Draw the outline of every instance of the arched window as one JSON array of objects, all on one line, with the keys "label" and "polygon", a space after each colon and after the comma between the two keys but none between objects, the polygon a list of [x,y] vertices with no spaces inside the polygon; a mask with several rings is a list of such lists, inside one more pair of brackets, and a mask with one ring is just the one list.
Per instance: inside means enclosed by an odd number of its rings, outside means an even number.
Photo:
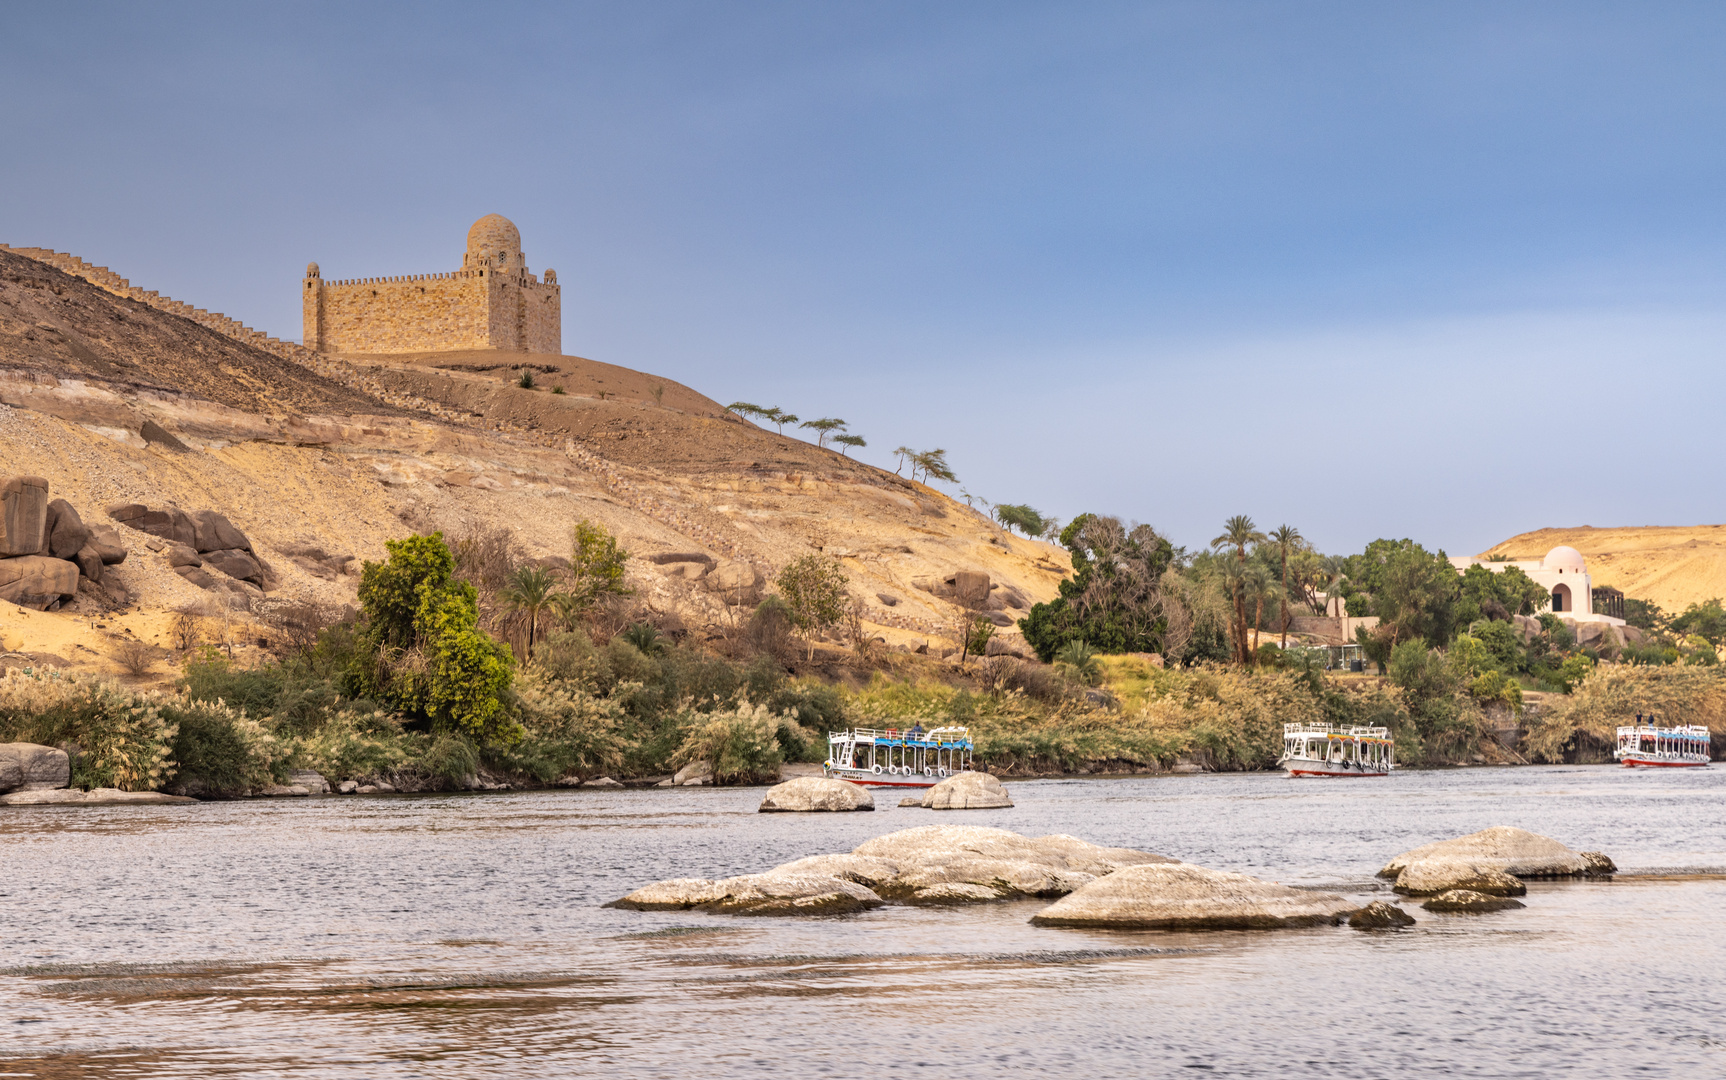
[{"label": "arched window", "polygon": [[1573,611],[1574,607],[1570,587],[1566,584],[1560,584],[1554,588],[1552,595],[1552,612]]}]

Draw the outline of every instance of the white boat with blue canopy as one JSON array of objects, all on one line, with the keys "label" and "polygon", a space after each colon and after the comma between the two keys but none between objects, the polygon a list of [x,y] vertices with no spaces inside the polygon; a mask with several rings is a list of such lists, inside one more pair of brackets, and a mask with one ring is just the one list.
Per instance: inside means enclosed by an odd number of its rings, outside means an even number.
[{"label": "white boat with blue canopy", "polygon": [[966,727],[954,725],[925,729],[918,723],[909,728],[857,728],[829,734],[830,754],[824,765],[824,775],[870,787],[899,788],[927,788],[954,774],[972,770],[973,743]]},{"label": "white boat with blue canopy", "polygon": [[1350,777],[1387,776],[1395,767],[1393,738],[1387,728],[1375,726],[1347,726],[1322,723],[1284,722],[1284,753],[1278,762],[1290,777]]}]

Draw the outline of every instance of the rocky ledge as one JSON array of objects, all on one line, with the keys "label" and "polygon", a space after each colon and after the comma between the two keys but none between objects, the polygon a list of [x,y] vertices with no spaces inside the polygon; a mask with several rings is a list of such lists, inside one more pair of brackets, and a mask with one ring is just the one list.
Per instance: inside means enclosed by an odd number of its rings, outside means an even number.
[{"label": "rocky ledge", "polygon": [[96,788],[89,791],[62,789],[19,790],[0,796],[0,806],[75,805],[183,804],[198,801],[189,797],[176,796],[154,791],[135,792],[109,788]]},{"label": "rocky ledge", "polygon": [[1031,920],[1034,925],[1062,927],[1185,930],[1236,929],[1272,929],[1339,924],[1360,908],[1356,903],[1338,895],[1296,889],[1242,874],[1217,871],[1185,863],[1131,866],[1096,880],[1055,903]]},{"label": "rocky ledge", "polygon": [[1527,890],[1520,879],[1607,876],[1617,869],[1610,858],[1598,852],[1576,852],[1556,840],[1513,827],[1495,826],[1460,838],[1428,844],[1394,857],[1379,873],[1380,877],[1394,879],[1396,891],[1409,895],[1434,895],[1456,889],[1495,895],[1523,895]]},{"label": "rocky ledge", "polygon": [[830,914],[876,906],[889,900],[923,904],[957,904],[1025,897],[1059,897],[1129,866],[1175,862],[1166,857],[1132,849],[1106,848],[1061,834],[1031,839],[1005,830],[965,826],[926,826],[875,837],[846,854],[817,855],[791,862],[762,873],[718,880],[674,879],[643,887],[609,906],[638,910],[708,910],[739,914]]},{"label": "rocky ledge", "polygon": [[1522,908],[1526,906],[1520,901],[1499,895],[1491,895],[1478,891],[1462,889],[1453,889],[1434,896],[1421,905],[1425,910],[1444,913],[1483,913],[1500,910]]},{"label": "rocky ledge", "polygon": [[976,772],[960,772],[932,786],[917,804],[924,808],[939,810],[1010,808],[1014,805],[1001,781],[991,774]]}]

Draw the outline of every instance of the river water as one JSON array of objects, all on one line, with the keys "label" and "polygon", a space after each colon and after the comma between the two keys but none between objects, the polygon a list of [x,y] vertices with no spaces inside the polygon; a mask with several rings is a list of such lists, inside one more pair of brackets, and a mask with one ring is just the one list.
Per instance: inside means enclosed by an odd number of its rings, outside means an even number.
[{"label": "river water", "polygon": [[[943,814],[894,807],[857,815],[757,815],[762,788],[327,798],[170,806],[0,809],[0,1077],[563,1077],[1155,1076],[1178,1075],[1377,1077],[1421,1071],[1472,1077],[1726,1076],[1726,879],[1676,872],[1726,869],[1726,767],[1631,772],[1603,766],[1418,771],[1354,784],[1229,775],[1013,783],[1014,809]],[[616,911],[600,905],[657,878],[755,872],[803,855],[848,850],[873,835],[930,822],[996,825],[1033,836],[1056,832],[1371,899],[1387,895],[1371,874],[1400,850],[1503,823],[1611,854],[1628,873],[1609,883],[1531,883],[1525,910],[1471,917],[1427,914],[1407,931],[1107,932],[1032,928],[1041,901],[937,909],[891,906],[857,916],[800,920]]]}]

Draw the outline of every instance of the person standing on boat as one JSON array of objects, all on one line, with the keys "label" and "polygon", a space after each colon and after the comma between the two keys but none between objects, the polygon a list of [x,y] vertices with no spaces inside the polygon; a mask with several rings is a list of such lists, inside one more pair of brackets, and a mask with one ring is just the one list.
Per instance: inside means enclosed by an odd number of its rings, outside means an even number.
[{"label": "person standing on boat", "polygon": [[925,730],[918,720],[907,733],[910,738],[915,739],[920,739],[923,735]]}]

